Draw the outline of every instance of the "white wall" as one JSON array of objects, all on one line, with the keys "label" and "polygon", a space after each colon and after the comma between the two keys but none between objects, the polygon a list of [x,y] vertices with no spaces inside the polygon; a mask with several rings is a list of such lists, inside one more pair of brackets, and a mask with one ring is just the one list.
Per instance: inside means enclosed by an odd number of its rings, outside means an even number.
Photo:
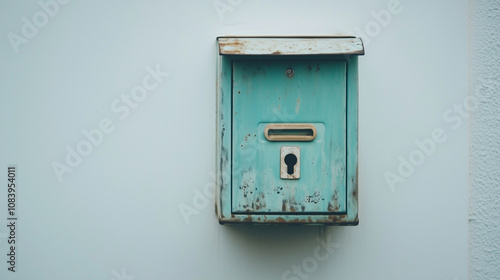
[{"label": "white wall", "polygon": [[470,66],[471,70],[469,88],[470,96],[477,104],[473,111],[470,121],[471,156],[470,163],[470,210],[469,224],[470,228],[470,279],[500,279],[500,207],[499,203],[500,199],[500,141],[500,113],[498,109],[500,105],[500,75],[500,54],[499,49],[500,27],[500,1],[471,1],[470,10],[471,17],[470,58]]},{"label": "white wall", "polygon": [[[0,146],[0,239],[0,259],[7,258],[7,165],[17,166],[16,273],[9,272],[7,262],[0,265],[0,279],[127,279],[127,274],[137,280],[168,279],[447,279],[468,279],[468,144],[467,120],[456,106],[463,103],[468,91],[468,9],[466,1],[341,1],[219,1],[219,15],[211,1],[73,1],[63,5],[37,31],[26,29],[23,19],[43,21],[43,9],[37,1],[0,1]],[[203,193],[212,189],[215,156],[215,38],[219,35],[331,35],[339,32],[356,34],[365,38],[366,56],[360,57],[359,174],[360,226],[354,227],[219,226],[214,215],[213,200]],[[142,101],[127,106],[126,99],[149,74],[148,67],[164,72]],[[101,128],[108,131],[87,151],[83,131]],[[89,152],[80,162],[68,155],[68,150],[78,149]],[[321,249],[318,254],[325,259],[318,262],[315,252],[321,242],[333,243],[329,250]],[[398,166],[411,157],[414,165],[398,172]],[[376,19],[382,10],[392,12],[390,17]],[[417,142],[426,142],[427,154],[420,151]],[[55,161],[62,173],[60,181],[54,168]],[[189,215],[181,213],[180,209],[192,209]],[[130,114],[121,111],[126,105]]]}]

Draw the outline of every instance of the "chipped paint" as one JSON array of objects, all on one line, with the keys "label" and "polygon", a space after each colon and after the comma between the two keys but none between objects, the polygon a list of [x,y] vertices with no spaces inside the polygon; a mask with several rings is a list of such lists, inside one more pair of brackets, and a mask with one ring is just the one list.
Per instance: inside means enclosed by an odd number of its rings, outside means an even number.
[{"label": "chipped paint", "polygon": [[300,98],[297,98],[297,102],[295,110],[295,114],[298,114],[300,109]]},{"label": "chipped paint", "polygon": [[218,37],[219,49],[219,54],[224,55],[364,55],[364,47],[361,38],[346,37],[298,38],[258,38],[260,37],[250,38]]},{"label": "chipped paint", "polygon": [[314,195],[307,195],[305,199],[305,202],[308,203],[313,203],[317,204],[321,199],[321,192],[317,191],[316,191],[312,194]]}]

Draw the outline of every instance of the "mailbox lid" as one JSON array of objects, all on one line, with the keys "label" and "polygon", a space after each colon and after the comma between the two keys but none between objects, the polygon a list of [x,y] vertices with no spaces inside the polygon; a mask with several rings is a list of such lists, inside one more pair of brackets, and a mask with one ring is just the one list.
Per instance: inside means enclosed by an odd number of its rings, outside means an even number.
[{"label": "mailbox lid", "polygon": [[[286,59],[279,59],[234,60],[232,64],[232,186],[232,213],[291,213],[298,214],[298,212],[319,214],[344,213],[346,209],[346,62],[342,60],[295,59],[290,57]],[[310,142],[270,142],[264,136],[264,127],[270,123],[312,123],[318,131],[316,139]],[[282,146],[301,146],[301,178],[297,180],[284,180],[280,178],[280,150]],[[294,73],[292,77],[286,75],[287,69],[293,69]]]},{"label": "mailbox lid", "polygon": [[240,55],[244,56],[249,55],[364,55],[364,48],[362,39],[350,36],[327,36],[311,37],[305,36],[303,37],[218,37],[218,51],[220,55]]}]

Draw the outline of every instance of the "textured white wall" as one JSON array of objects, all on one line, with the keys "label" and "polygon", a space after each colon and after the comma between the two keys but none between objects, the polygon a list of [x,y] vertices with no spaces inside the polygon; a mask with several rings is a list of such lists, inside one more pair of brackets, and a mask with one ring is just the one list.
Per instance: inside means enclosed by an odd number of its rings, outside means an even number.
[{"label": "textured white wall", "polygon": [[500,23],[500,1],[475,0],[470,2],[471,27],[470,46],[470,74],[469,95],[477,104],[472,113],[470,124],[471,153],[470,164],[471,183],[470,192],[470,216],[469,220],[470,234],[470,279],[500,279],[500,139]]},{"label": "textured white wall", "polygon": [[[152,280],[157,279],[417,279],[460,280],[468,278],[468,146],[467,119],[462,113],[468,90],[468,9],[466,0],[420,1],[401,0],[355,1],[248,1],[226,0],[206,1],[60,1],[61,5],[42,8],[38,1],[0,1],[0,218],[0,260],[6,260],[9,250],[7,224],[7,165],[16,164],[18,181],[16,273],[8,271],[9,263],[0,263],[0,279],[116,279]],[[356,227],[260,227],[220,226],[215,219],[212,195],[215,154],[215,38],[219,35],[296,35],[335,34],[339,32],[356,34],[365,38],[366,56],[360,57],[359,174],[360,225]],[[85,154],[80,158],[74,151]]]}]

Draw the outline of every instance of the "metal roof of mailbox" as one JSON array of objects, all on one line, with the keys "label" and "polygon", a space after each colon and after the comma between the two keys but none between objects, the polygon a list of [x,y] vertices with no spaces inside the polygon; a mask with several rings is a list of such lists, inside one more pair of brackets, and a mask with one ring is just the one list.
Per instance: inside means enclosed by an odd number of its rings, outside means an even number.
[{"label": "metal roof of mailbox", "polygon": [[364,49],[362,39],[354,37],[282,37],[275,38],[256,37],[218,37],[219,47],[219,54],[222,55],[364,55]]}]

